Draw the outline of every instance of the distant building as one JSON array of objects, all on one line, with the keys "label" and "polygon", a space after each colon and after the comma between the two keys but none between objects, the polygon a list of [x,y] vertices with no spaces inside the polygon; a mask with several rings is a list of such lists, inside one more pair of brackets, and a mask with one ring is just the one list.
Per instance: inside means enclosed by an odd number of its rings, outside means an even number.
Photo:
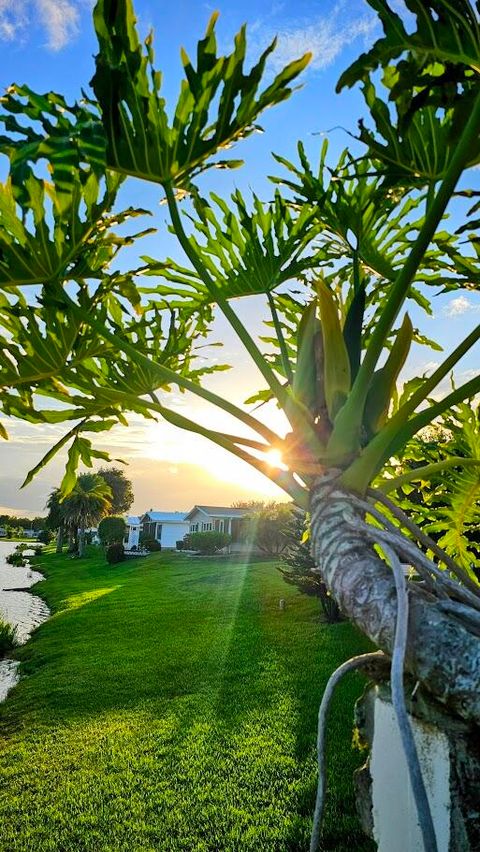
[{"label": "distant building", "polygon": [[154,539],[160,543],[162,548],[171,549],[176,549],[176,541],[183,540],[184,535],[189,531],[189,524],[185,517],[186,512],[166,512],[149,510],[140,519],[141,529],[144,539]]},{"label": "distant building", "polygon": [[5,528],[1,527],[0,528],[0,537],[5,537],[7,536],[7,532]]},{"label": "distant building", "polygon": [[126,529],[124,541],[124,545],[127,550],[130,550],[134,547],[138,549],[139,545],[140,535],[142,528],[141,519],[137,516],[128,516],[126,519]]},{"label": "distant building", "polygon": [[251,513],[251,509],[216,506],[197,505],[185,516],[189,526],[188,532],[204,532],[213,531],[224,532],[231,535],[232,540],[229,550],[233,552],[245,552],[252,549],[247,539],[245,518]]},{"label": "distant building", "polygon": [[38,534],[38,530],[28,529],[23,529],[21,535],[26,538],[28,539],[32,539],[37,538]]}]

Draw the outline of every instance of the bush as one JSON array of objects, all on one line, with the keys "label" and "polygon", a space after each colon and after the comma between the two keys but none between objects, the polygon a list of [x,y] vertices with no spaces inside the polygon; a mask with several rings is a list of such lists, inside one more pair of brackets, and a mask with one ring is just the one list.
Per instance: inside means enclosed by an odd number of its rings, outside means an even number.
[{"label": "bush", "polygon": [[6,562],[14,567],[26,567],[26,561],[23,555],[22,551],[18,552],[15,552],[6,556]]},{"label": "bush", "polygon": [[41,529],[43,530],[40,530],[37,537],[38,541],[44,544],[49,544],[52,540],[54,537],[53,533],[49,530],[45,529]]},{"label": "bush", "polygon": [[180,540],[176,541],[176,549],[178,550],[182,550],[185,548],[185,544],[183,540]]},{"label": "bush", "polygon": [[106,517],[101,520],[98,526],[98,535],[102,544],[106,546],[113,543],[122,543],[125,536],[126,528],[124,517],[111,515]]},{"label": "bush", "polygon": [[157,552],[161,551],[161,544],[155,539],[152,538],[143,540],[142,544],[143,548],[150,552]]},{"label": "bush", "polygon": [[226,533],[214,531],[207,531],[205,532],[196,532],[187,534],[184,540],[189,549],[194,550],[204,555],[211,555],[226,547],[231,541],[231,536]]},{"label": "bush", "polygon": [[16,628],[1,619],[0,620],[0,657],[3,656],[14,648],[18,644]]},{"label": "bush", "polygon": [[123,543],[118,542],[114,542],[107,547],[106,554],[106,559],[109,564],[116,564],[120,562],[125,560],[125,552],[124,548]]}]

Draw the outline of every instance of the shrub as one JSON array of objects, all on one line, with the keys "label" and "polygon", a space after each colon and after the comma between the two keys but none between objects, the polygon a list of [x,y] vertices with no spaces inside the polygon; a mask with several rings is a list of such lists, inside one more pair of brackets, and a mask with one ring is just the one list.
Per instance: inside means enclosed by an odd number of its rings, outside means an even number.
[{"label": "shrub", "polygon": [[272,502],[253,512],[245,521],[246,537],[262,552],[270,556],[280,556],[286,548],[289,542],[285,529],[289,524],[292,514],[292,505],[288,503]]},{"label": "shrub", "polygon": [[182,550],[185,548],[185,544],[184,540],[180,540],[176,541],[176,549],[178,550]]},{"label": "shrub", "polygon": [[14,648],[18,644],[16,628],[0,618],[0,657],[3,656]]},{"label": "shrub", "polygon": [[307,521],[305,513],[299,509],[294,509],[283,532],[287,540],[287,545],[281,555],[283,565],[277,566],[286,582],[297,587],[300,591],[308,595],[318,597],[327,623],[332,624],[339,622],[343,617],[338,606],[328,590],[320,574],[314,570],[315,564],[310,551],[309,542],[304,541],[304,534],[307,528]]},{"label": "shrub", "polygon": [[161,544],[156,539],[151,538],[143,540],[142,544],[143,548],[150,552],[157,552],[161,551]]},{"label": "shrub", "polygon": [[15,552],[6,556],[6,562],[14,567],[25,567],[26,561],[23,555],[23,551]]},{"label": "shrub", "polygon": [[125,553],[123,543],[119,542],[114,542],[107,547],[106,554],[106,559],[109,564],[116,564],[120,562],[125,560]]},{"label": "shrub", "polygon": [[51,531],[46,529],[41,529],[43,530],[40,530],[37,537],[39,542],[43,543],[44,544],[49,544],[52,540],[54,536],[52,532]]},{"label": "shrub", "polygon": [[111,515],[106,517],[101,520],[98,526],[98,533],[101,543],[105,546],[114,543],[119,543],[123,542],[126,530],[126,524],[123,517]]},{"label": "shrub", "polygon": [[204,532],[196,532],[187,534],[188,548],[196,551],[204,555],[211,555],[227,546],[231,541],[231,536],[226,533],[214,531],[208,531]]}]

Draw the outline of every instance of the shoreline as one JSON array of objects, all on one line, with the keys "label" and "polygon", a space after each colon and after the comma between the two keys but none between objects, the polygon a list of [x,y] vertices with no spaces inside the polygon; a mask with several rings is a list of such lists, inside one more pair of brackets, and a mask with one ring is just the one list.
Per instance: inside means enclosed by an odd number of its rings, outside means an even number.
[{"label": "shoreline", "polygon": [[[30,562],[25,567],[8,566],[8,571],[24,572],[23,580],[27,585],[15,587],[1,588],[0,593],[3,599],[3,593],[9,597],[6,601],[2,600],[3,604],[7,604],[6,613],[3,617],[5,621],[14,626],[19,636],[17,646],[0,659],[0,702],[5,701],[9,693],[20,680],[20,662],[8,654],[14,654],[17,648],[27,644],[35,630],[51,616],[51,611],[44,599],[31,591],[39,583],[45,579],[44,575],[33,567]],[[23,597],[28,595],[32,602],[26,606]],[[18,619],[12,617],[12,612],[16,612]]]}]

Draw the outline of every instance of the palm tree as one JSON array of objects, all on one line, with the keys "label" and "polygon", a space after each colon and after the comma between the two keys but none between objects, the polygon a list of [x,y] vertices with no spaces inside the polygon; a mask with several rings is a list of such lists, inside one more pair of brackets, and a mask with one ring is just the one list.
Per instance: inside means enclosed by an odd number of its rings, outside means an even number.
[{"label": "palm tree", "polygon": [[65,504],[61,502],[61,492],[59,488],[54,488],[50,494],[45,507],[49,513],[46,522],[47,528],[57,532],[56,553],[62,553],[64,536],[66,531],[65,514]]},{"label": "palm tree", "polygon": [[112,491],[102,478],[96,474],[86,473],[79,476],[75,487],[69,496],[63,501],[64,523],[78,531],[78,556],[83,557],[85,546],[85,531],[86,527],[94,525],[111,509]]}]

